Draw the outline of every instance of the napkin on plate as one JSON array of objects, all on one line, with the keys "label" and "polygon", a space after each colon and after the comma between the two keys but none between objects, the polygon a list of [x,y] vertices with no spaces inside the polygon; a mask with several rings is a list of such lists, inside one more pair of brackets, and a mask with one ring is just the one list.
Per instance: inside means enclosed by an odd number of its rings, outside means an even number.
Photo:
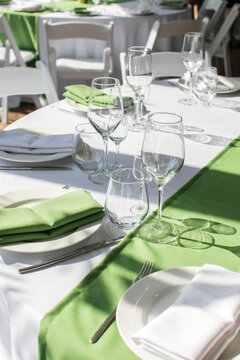
[{"label": "napkin on plate", "polygon": [[177,300],[170,307],[148,324],[132,336],[132,340],[139,346],[163,359],[174,360],[184,359],[185,360],[216,360],[237,333],[240,327],[240,274],[228,270],[219,266],[211,265],[208,264],[203,266]]},{"label": "napkin on plate", "polygon": [[187,2],[183,1],[163,1],[165,2],[161,2],[160,5],[163,6],[175,9],[182,9],[186,7],[187,7]]},{"label": "napkin on plate", "polygon": [[[63,95],[63,96],[83,105],[88,106],[89,97],[91,88],[89,86],[85,85],[70,85],[64,88],[68,91],[66,91]],[[106,94],[105,94],[101,91],[95,88],[93,89],[94,93],[94,97],[93,104],[98,107],[104,107],[106,102],[110,102],[108,101],[115,98],[110,95]],[[123,99],[123,108],[127,108],[133,105],[134,101],[132,97],[124,96]]]},{"label": "napkin on plate", "polygon": [[36,241],[53,238],[76,229],[81,226],[95,221],[104,217],[103,207],[91,196],[91,194],[83,189],[79,189],[55,198],[43,201],[29,208],[24,207],[14,208],[8,208],[0,209],[0,244],[13,243],[23,241]]},{"label": "napkin on plate", "polygon": [[71,153],[73,146],[73,134],[47,135],[38,135],[15,130],[13,131],[0,131],[0,150],[17,153],[32,154],[44,154],[67,153]]}]

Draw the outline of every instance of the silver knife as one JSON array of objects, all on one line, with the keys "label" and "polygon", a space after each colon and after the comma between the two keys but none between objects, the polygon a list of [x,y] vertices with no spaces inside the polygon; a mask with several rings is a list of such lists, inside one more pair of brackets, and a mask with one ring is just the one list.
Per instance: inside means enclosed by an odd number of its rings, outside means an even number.
[{"label": "silver knife", "polygon": [[86,247],[79,248],[73,251],[68,253],[61,256],[56,257],[49,260],[48,261],[36,264],[21,268],[18,270],[20,274],[22,274],[48,267],[55,264],[65,260],[68,259],[96,250],[107,246],[114,245],[118,244],[121,240],[122,238],[123,237],[111,240],[105,240],[101,242],[85,246]]},{"label": "silver knife", "polygon": [[0,170],[71,170],[72,168],[68,166],[0,166]]}]

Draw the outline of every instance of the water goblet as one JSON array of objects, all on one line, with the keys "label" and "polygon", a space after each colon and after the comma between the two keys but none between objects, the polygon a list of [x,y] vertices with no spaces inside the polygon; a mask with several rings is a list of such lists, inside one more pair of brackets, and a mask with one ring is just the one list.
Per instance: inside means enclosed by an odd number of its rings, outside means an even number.
[{"label": "water goblet", "polygon": [[137,180],[133,175],[132,168],[125,168],[116,170],[111,173],[105,203],[105,212],[106,214],[114,225],[123,230],[128,231],[136,227],[146,217],[149,208],[148,199],[145,181]]},{"label": "water goblet", "polygon": [[116,148],[115,157],[115,162],[111,165],[110,166],[111,169],[117,169],[123,167],[125,167],[125,165],[120,163],[119,160],[119,153],[120,143],[125,140],[128,134],[128,129],[125,118],[122,119],[122,120],[114,131],[111,133],[110,138],[115,144]]},{"label": "water goblet", "polygon": [[201,66],[203,62],[204,58],[204,35],[201,33],[193,32],[189,32],[184,35],[184,38],[181,53],[183,63],[187,70],[190,74],[190,78],[189,85],[190,94],[188,98],[180,99],[180,102],[186,105],[195,105],[196,103],[193,97],[193,76],[198,70]]},{"label": "water goblet", "polygon": [[163,221],[161,216],[162,208],[163,190],[165,185],[176,175],[183,165],[184,159],[184,142],[182,118],[178,114],[157,112],[150,115],[145,132],[142,147],[142,161],[145,168],[157,185],[158,189],[158,205],[157,218],[151,222],[142,226],[139,230],[140,237],[150,242],[159,243],[167,243],[176,239],[178,235],[169,221]]},{"label": "water goblet", "polygon": [[200,69],[199,69],[196,74],[193,85],[193,92],[199,101],[201,103],[206,106],[210,106],[212,101],[216,95],[218,90],[218,78],[217,71],[216,67],[205,67]]},{"label": "water goblet", "polygon": [[128,53],[126,65],[126,80],[129,86],[134,90],[136,97],[136,118],[135,122],[132,126],[131,129],[135,131],[140,131],[144,130],[145,126],[145,122],[142,116],[142,101],[143,95],[146,91],[146,89],[152,81],[152,63],[151,50],[143,46],[133,46],[128,49]]},{"label": "water goblet", "polygon": [[108,140],[110,135],[117,127],[122,119],[123,115],[123,107],[120,84],[119,80],[111,77],[100,77],[92,80],[91,89],[89,98],[88,109],[88,118],[90,122],[95,129],[102,137],[104,144],[105,153],[103,169],[99,172],[94,173],[89,176],[89,179],[93,182],[97,184],[103,185],[107,185],[109,178],[109,171],[107,167],[108,149]]}]

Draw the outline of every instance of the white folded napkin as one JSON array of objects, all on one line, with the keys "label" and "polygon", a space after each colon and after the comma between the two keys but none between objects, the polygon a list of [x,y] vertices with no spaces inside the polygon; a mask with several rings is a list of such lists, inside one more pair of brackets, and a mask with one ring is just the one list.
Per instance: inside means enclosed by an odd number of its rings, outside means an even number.
[{"label": "white folded napkin", "polygon": [[21,132],[13,131],[0,131],[0,150],[17,153],[36,154],[47,154],[64,153],[68,153],[72,152],[73,145],[74,139],[73,134],[47,135],[39,135]]},{"label": "white folded napkin", "polygon": [[42,9],[41,8],[42,3],[47,2],[49,2],[49,0],[40,0],[42,1],[36,0],[12,0],[10,6],[11,9],[17,11],[22,11],[27,10],[25,11],[32,10],[30,11]]},{"label": "white folded napkin", "polygon": [[212,360],[217,359],[222,352],[236,335],[240,327],[240,274],[233,272],[221,267],[207,264],[203,266],[180,296],[169,308],[131,337],[136,345],[160,357],[162,359],[173,360]]}]

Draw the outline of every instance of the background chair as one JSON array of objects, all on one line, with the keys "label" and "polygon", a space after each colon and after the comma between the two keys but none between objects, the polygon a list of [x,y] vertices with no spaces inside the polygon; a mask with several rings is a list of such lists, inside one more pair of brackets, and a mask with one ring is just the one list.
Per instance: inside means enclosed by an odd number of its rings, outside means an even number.
[{"label": "background chair", "polygon": [[194,20],[183,20],[175,21],[164,24],[160,24],[160,23],[159,19],[154,22],[147,41],[146,45],[149,49],[153,50],[156,42],[159,39],[168,38],[166,37],[182,36],[187,32],[200,32],[204,33],[208,25],[209,19],[206,17],[200,21]]},{"label": "background chair", "polygon": [[209,62],[211,62],[211,60],[214,56],[218,57],[222,57],[224,62],[224,71],[226,76],[231,76],[231,71],[230,58],[228,44],[228,33],[231,27],[236,19],[239,15],[240,8],[240,4],[236,3],[231,9],[215,37],[212,42],[206,43],[206,47],[209,58]]},{"label": "background chair", "polygon": [[[56,86],[58,86],[58,79],[91,79],[98,76],[109,76],[112,72],[112,59],[113,37],[113,22],[109,22],[109,24],[92,24],[76,22],[54,23],[44,22],[48,51],[48,65]],[[88,59],[66,58],[57,58],[56,52],[50,40],[71,39],[75,38],[84,39],[92,39],[106,42],[107,46],[103,49],[102,59],[86,58]]]},{"label": "background chair", "polygon": [[0,96],[2,99],[2,113],[5,113],[5,118],[7,119],[8,108],[6,103],[4,99],[10,96],[21,95],[39,95],[43,94],[46,96],[46,100],[39,98],[39,106],[41,106],[52,103],[58,101],[58,97],[50,74],[45,64],[40,61],[36,62],[36,68],[32,68],[23,66],[17,67],[18,66],[4,67],[0,68]]},{"label": "background chair", "polygon": [[25,64],[33,60],[36,56],[35,52],[30,51],[20,50],[17,44],[11,29],[5,16],[4,15],[0,15],[0,33],[2,33],[6,39],[5,43],[5,47],[4,45],[0,46],[0,66],[9,66],[7,65],[14,66],[18,65],[21,66],[25,66]]},{"label": "background chair", "polygon": [[205,40],[208,41],[212,40],[219,29],[224,19],[225,9],[227,5],[227,1],[223,0],[204,0],[204,1],[199,10],[199,12],[197,18],[198,21],[202,21],[204,18],[208,18],[209,20],[207,27],[205,31]]}]

